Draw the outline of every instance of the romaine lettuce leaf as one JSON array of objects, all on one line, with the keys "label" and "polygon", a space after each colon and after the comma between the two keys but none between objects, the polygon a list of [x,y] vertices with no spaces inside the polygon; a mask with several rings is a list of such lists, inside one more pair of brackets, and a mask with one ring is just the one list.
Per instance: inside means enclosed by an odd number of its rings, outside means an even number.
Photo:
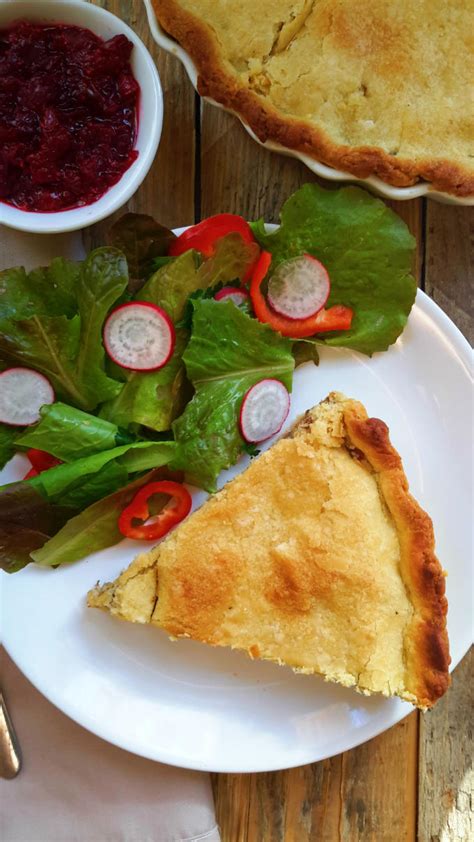
[{"label": "romaine lettuce leaf", "polygon": [[[127,483],[129,476],[167,464],[175,456],[176,446],[172,441],[163,442],[143,441],[120,446],[79,459],[74,462],[61,464],[43,472],[37,476],[22,482],[35,490],[48,502],[80,509],[116,490],[120,486]],[[10,484],[0,487],[0,507],[3,506],[4,495],[9,493]]]},{"label": "romaine lettuce leaf", "polygon": [[43,450],[66,462],[70,462],[121,445],[132,442],[133,438],[125,431],[121,431],[117,426],[107,421],[60,402],[55,403],[41,408],[41,420],[36,424],[26,429],[16,440],[16,446]]},{"label": "romaine lettuce leaf", "polygon": [[[118,470],[104,471],[105,466],[113,462],[126,469],[121,474],[123,484],[127,479],[128,475],[167,464],[175,454],[176,446],[174,442],[141,441],[106,450],[77,460],[54,467],[27,481],[30,485],[41,493],[44,498],[52,502],[63,503],[67,498],[69,506],[72,492],[76,491],[73,502],[77,506],[84,506],[117,489]],[[81,489],[80,502],[77,490]],[[102,471],[101,476],[97,479],[96,475]]]},{"label": "romaine lettuce leaf", "polygon": [[410,273],[416,242],[403,221],[381,201],[358,187],[348,187],[335,190],[326,190],[315,184],[306,184],[288,199],[282,208],[280,228],[272,234],[267,234],[262,220],[252,224],[253,233],[263,248],[271,252],[274,266],[292,257],[307,252],[318,258],[327,268],[331,282],[331,291],[327,306],[344,303],[355,311],[351,330],[319,338],[326,344],[352,348],[369,355],[386,349],[395,341],[404,328],[416,295],[416,282]]},{"label": "romaine lettuce leaf", "polygon": [[111,460],[98,469],[95,473],[91,473],[82,477],[77,477],[69,482],[60,493],[50,497],[55,503],[70,507],[79,511],[93,503],[114,492],[128,482],[129,476],[126,467],[118,461]]},{"label": "romaine lettuce leaf", "polygon": [[215,491],[217,477],[221,470],[235,463],[242,452],[244,443],[239,429],[238,418],[242,398],[250,387],[265,377],[279,378],[291,391],[294,362],[291,352],[292,342],[249,316],[231,302],[218,302],[204,299],[193,302],[194,311],[192,336],[183,357],[188,375],[195,389],[195,394],[182,415],[172,425],[178,448],[177,454],[170,467],[184,470],[188,481],[209,491]]},{"label": "romaine lettuce leaf", "polygon": [[[0,567],[10,573],[18,571],[33,560],[46,566],[75,561],[95,551],[111,546],[122,539],[117,526],[118,516],[140,488],[148,482],[169,477],[181,479],[163,467],[174,451],[175,445],[171,442],[156,446],[151,442],[153,457],[145,460],[143,449],[125,465],[116,460],[107,461],[97,472],[86,475],[81,482],[77,476],[67,484],[63,473],[61,494],[52,492],[59,487],[57,476],[53,488],[49,487],[49,498],[44,497],[44,487],[32,481],[12,483],[0,489]],[[157,467],[127,483],[128,470],[149,466],[152,461]],[[165,497],[156,508],[155,514],[167,501]],[[65,469],[71,466],[58,466]]]}]

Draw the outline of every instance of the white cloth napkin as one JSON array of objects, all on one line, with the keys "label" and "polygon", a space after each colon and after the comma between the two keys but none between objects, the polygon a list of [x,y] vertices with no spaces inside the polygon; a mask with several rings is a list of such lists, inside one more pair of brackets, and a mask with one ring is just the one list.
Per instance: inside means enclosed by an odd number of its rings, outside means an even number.
[{"label": "white cloth napkin", "polygon": [[4,697],[22,750],[23,768],[14,780],[0,780],[0,837],[3,842],[185,842],[219,842],[220,838],[216,824],[209,775],[166,766],[135,756],[97,738],[72,721],[47,701],[26,679],[3,650],[1,660]]},{"label": "white cloth napkin", "polygon": [[[5,698],[22,749],[23,767],[18,777],[10,781],[0,780],[0,840],[6,842],[219,842],[209,776],[156,763],[130,754],[103,741],[81,728],[42,697],[2,650],[1,663],[2,669],[1,680]],[[0,269],[23,264],[27,269],[46,264],[56,255],[80,259],[83,253],[80,234],[44,236],[21,233],[0,226]]]}]

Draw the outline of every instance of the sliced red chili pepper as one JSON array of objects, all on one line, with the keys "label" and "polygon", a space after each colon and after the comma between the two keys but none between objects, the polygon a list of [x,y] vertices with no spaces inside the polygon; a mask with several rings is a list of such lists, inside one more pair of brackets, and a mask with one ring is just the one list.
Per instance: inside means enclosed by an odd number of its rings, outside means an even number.
[{"label": "sliced red chili pepper", "polygon": [[334,305],[327,309],[323,308],[315,315],[305,319],[289,319],[277,313],[270,308],[261,290],[261,286],[266,276],[271,263],[272,257],[269,252],[262,252],[255,266],[250,285],[250,295],[254,311],[258,320],[271,326],[274,330],[279,331],[282,335],[297,338],[301,338],[324,332],[333,331],[348,330],[351,326],[353,314],[352,309],[343,305]]},{"label": "sliced red chili pepper", "polygon": [[189,228],[172,242],[169,251],[169,256],[177,256],[192,248],[201,252],[206,258],[214,254],[216,241],[227,234],[236,232],[240,234],[246,243],[256,242],[250,227],[244,218],[238,215],[227,213],[223,213],[208,218]]},{"label": "sliced red chili pepper", "polygon": [[[146,484],[136,495],[131,502],[122,512],[118,521],[119,530],[125,537],[142,540],[156,540],[167,534],[171,528],[177,524],[189,514],[192,506],[192,497],[184,486],[176,482],[168,480],[163,480]],[[174,506],[167,506],[149,523],[144,523],[150,518],[149,499],[157,494],[165,494],[170,496],[174,502]],[[137,526],[132,523],[137,519],[143,523]]]},{"label": "sliced red chili pepper", "polygon": [[32,467],[24,477],[25,480],[35,476],[55,466],[62,464],[62,461],[47,452],[37,449],[32,449],[27,450],[26,454],[32,466]]}]

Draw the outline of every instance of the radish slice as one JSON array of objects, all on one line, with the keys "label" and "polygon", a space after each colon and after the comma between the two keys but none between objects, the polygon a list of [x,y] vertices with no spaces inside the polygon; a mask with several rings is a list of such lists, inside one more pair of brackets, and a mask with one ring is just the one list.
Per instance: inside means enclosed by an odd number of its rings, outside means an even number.
[{"label": "radish slice", "polygon": [[277,379],[263,379],[249,389],[245,395],[240,409],[240,426],[242,434],[246,441],[252,443],[264,441],[278,432],[281,428],[288,414],[290,406],[290,396],[285,386]]},{"label": "radish slice", "polygon": [[311,317],[324,307],[330,293],[330,282],[328,274],[324,266],[316,259],[307,253],[280,264],[270,279],[268,285],[268,299],[271,306],[275,311],[288,318],[297,320]]},{"label": "radish slice", "polygon": [[169,360],[173,352],[175,344],[175,333],[173,324],[168,315],[163,309],[149,302],[131,302],[121,305],[112,311],[105,323],[103,333],[104,344],[108,354],[115,363],[124,368],[139,371],[152,371],[162,368]]},{"label": "radish slice", "polygon": [[20,367],[14,367],[0,373],[0,422],[15,426],[26,426],[36,423],[40,418],[40,409],[43,405],[55,403],[55,395],[52,385],[46,377],[38,372],[31,369]]},{"label": "radish slice", "polygon": [[233,302],[237,306],[250,299],[246,291],[237,287],[230,286],[226,286],[216,293],[214,297],[216,301],[228,300]]}]

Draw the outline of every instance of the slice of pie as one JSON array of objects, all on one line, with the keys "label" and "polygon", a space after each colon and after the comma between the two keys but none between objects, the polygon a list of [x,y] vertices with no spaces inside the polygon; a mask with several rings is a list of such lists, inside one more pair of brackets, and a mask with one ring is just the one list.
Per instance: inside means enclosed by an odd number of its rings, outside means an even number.
[{"label": "slice of pie", "polygon": [[376,175],[391,185],[406,186],[425,178],[439,190],[462,196],[474,195],[474,101],[472,97],[474,13],[472,0],[320,0],[152,0],[160,24],[185,48],[198,68],[198,91],[240,115],[261,141],[274,141],[359,177]]},{"label": "slice of pie", "polygon": [[306,414],[287,435],[253,461],[245,471],[204,504],[154,549],[137,557],[115,582],[91,590],[87,604],[104,609],[120,619],[159,626],[174,638],[185,637],[211,644],[245,650],[252,658],[269,659],[306,673],[316,673],[367,694],[397,695],[422,708],[430,708],[449,686],[449,651],[446,624],[447,605],[443,571],[434,552],[434,538],[431,520],[409,493],[400,457],[391,444],[385,423],[368,416],[362,404],[333,392],[327,399]]}]

